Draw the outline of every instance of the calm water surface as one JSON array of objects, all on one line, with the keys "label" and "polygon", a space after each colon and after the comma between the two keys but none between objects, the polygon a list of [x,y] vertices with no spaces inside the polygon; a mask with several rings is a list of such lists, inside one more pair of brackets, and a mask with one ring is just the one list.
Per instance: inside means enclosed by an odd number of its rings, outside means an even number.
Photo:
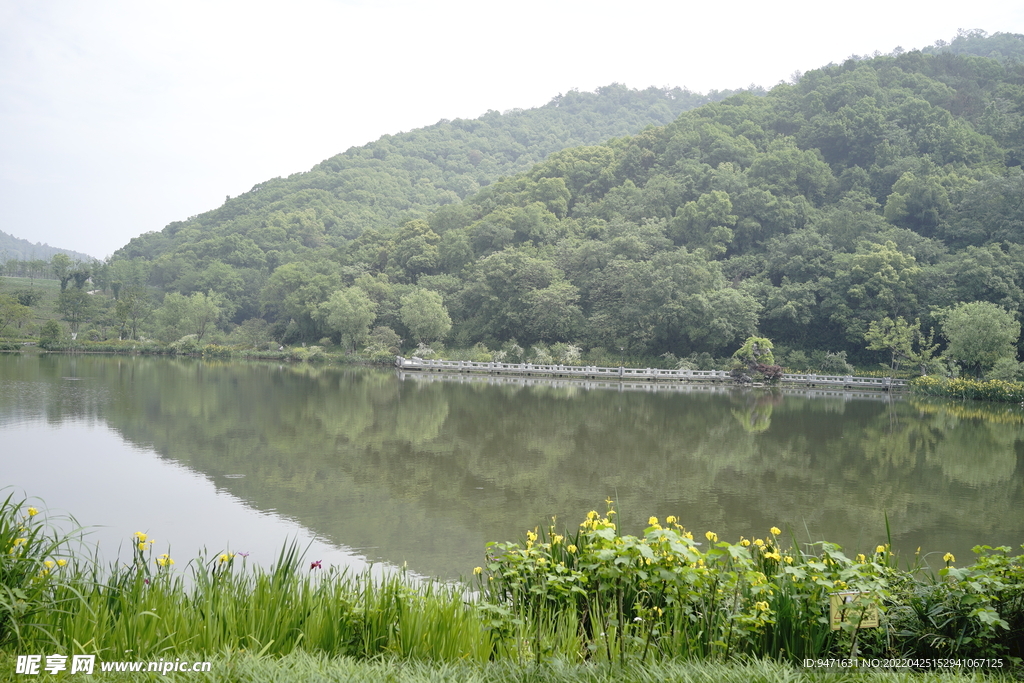
[{"label": "calm water surface", "polygon": [[832,540],[857,553],[884,542],[887,513],[895,546],[905,554],[953,552],[966,560],[974,544],[1021,546],[1024,541],[1024,415],[1020,408],[908,400],[850,393],[821,398],[794,393],[733,390],[620,391],[540,384],[528,387],[475,381],[450,382],[381,370],[147,358],[0,354],[0,486],[13,486],[77,517],[108,556],[134,531],[143,530],[158,538],[158,551],[188,558],[199,548],[245,550],[268,565],[287,538],[310,544],[310,558],[359,568],[367,562],[406,565],[416,573],[448,577],[468,574],[482,559],[487,540],[513,540],[538,524],[577,525],[589,509],[605,510],[605,498],[615,498],[626,532],[641,532],[649,516],[675,515],[699,535],[710,528],[724,538],[763,535],[776,524],[802,541]]}]

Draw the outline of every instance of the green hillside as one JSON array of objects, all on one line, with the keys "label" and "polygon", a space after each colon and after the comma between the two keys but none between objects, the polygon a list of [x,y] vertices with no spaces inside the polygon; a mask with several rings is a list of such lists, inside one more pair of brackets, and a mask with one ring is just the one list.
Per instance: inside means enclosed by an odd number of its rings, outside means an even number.
[{"label": "green hillside", "polygon": [[[234,323],[261,316],[283,343],[314,342],[324,337],[360,342],[369,326],[389,327],[407,342],[443,339],[461,346],[569,342],[644,355],[722,354],[755,330],[796,351],[846,351],[867,361],[864,336],[872,322],[898,317],[936,328],[942,308],[962,302],[991,302],[1019,316],[1024,300],[1024,117],[1024,66],[1007,47],[1020,44],[1020,35],[967,33],[965,52],[999,52],[1000,60],[944,50],[904,52],[830,65],[762,94],[742,93],[689,110],[668,124],[604,143],[556,151],[517,175],[496,179],[471,170],[512,161],[526,137],[502,149],[459,146],[445,159],[427,160],[430,139],[438,150],[502,118],[494,112],[474,122],[445,122],[332,158],[307,174],[270,182],[212,212],[131,242],[112,267],[171,292],[216,292]],[[651,90],[639,94],[658,112],[683,97]],[[547,105],[555,110],[609,97],[605,91],[591,97],[573,93]],[[409,187],[424,187],[422,198],[410,205]],[[360,180],[341,187],[341,177]]]},{"label": "green hillside", "polygon": [[169,291],[223,291],[233,300],[239,320],[260,314],[258,292],[276,266],[337,247],[369,230],[389,230],[413,218],[423,218],[438,207],[456,204],[502,176],[523,172],[555,151],[637,132],[648,126],[668,124],[681,112],[730,94],[715,91],[705,96],[677,88],[637,91],[615,84],[590,92],[569,91],[540,108],[504,112],[491,111],[476,119],[443,120],[432,126],[390,136],[327,159],[309,171],[267,181],[240,196],[228,199],[222,207],[134,239],[114,255],[114,259],[140,258],[152,264],[152,283]]}]

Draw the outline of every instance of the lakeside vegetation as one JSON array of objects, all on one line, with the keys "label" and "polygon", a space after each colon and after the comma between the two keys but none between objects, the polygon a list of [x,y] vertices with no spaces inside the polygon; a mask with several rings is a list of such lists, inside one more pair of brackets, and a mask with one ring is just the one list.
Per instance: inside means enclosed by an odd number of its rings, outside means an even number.
[{"label": "lakeside vegetation", "polygon": [[[104,565],[82,553],[76,533],[64,537],[52,528],[45,512],[8,496],[0,509],[0,648],[9,653],[56,649],[68,654],[96,654],[102,661],[183,656],[234,658],[243,651],[261,657],[307,655],[457,664],[497,662],[524,669],[603,663],[629,667],[664,666],[682,661],[739,665],[764,659],[799,666],[803,659],[827,657],[1000,659],[1004,670],[1019,670],[1024,652],[1024,557],[1007,548],[978,547],[970,564],[946,554],[937,573],[919,556],[903,569],[887,543],[854,557],[833,544],[786,545],[782,530],[773,527],[762,537],[727,542],[710,530],[696,539],[673,518],[651,519],[642,537],[620,534],[612,501],[604,515],[593,510],[575,531],[532,530],[521,543],[493,544],[466,588],[457,584],[408,581],[399,572],[376,580],[305,560],[295,546],[286,546],[272,568],[247,565],[244,555],[227,551],[189,561],[158,553],[153,539],[140,531],[130,540],[131,556]],[[856,614],[838,630],[830,629],[829,594],[842,590],[859,590],[882,615],[882,628],[855,628]]]}]

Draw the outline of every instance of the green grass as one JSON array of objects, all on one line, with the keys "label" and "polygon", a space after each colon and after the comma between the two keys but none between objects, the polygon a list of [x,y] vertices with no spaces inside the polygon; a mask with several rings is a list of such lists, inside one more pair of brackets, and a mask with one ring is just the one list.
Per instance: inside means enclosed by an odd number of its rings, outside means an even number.
[{"label": "green grass", "polygon": [[[1012,676],[995,670],[950,672],[876,671],[802,668],[770,661],[724,664],[684,662],[665,662],[640,665],[589,664],[581,665],[558,661],[525,667],[506,662],[483,664],[463,663],[429,663],[391,659],[368,661],[298,652],[281,658],[240,653],[215,655],[209,659],[212,665],[209,673],[118,673],[97,671],[88,680],[115,682],[124,681],[201,681],[205,683],[242,682],[261,683],[271,681],[305,683],[333,682],[390,683],[546,683],[553,682],[576,683],[844,683],[856,681],[887,683],[1001,682],[1015,680]],[[0,652],[0,683],[23,683],[28,677],[15,674],[16,654]],[[67,674],[54,679],[66,680]],[[197,657],[185,657],[195,662]]]}]

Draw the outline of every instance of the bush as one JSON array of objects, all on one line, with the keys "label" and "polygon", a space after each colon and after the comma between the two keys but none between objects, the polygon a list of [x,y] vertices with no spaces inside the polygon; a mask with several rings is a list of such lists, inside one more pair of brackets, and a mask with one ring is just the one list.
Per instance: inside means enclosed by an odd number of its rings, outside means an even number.
[{"label": "bush", "polygon": [[803,350],[793,350],[784,354],[783,359],[783,364],[787,367],[797,372],[806,372],[811,366],[811,360]]},{"label": "bush", "polygon": [[327,357],[323,350],[320,346],[311,346],[307,347],[296,347],[290,351],[290,359],[301,362],[311,362],[325,360]]},{"label": "bush", "polygon": [[385,349],[378,349],[371,352],[368,357],[369,362],[376,365],[394,365],[396,355]]},{"label": "bush", "polygon": [[70,336],[64,328],[55,320],[49,320],[43,326],[40,331],[39,340],[39,347],[45,350],[58,350],[66,348],[71,345],[71,341]]},{"label": "bush", "polygon": [[191,334],[183,337],[169,345],[169,349],[174,353],[180,355],[195,355],[200,354],[202,348],[199,343],[197,335]]},{"label": "bush", "polygon": [[79,345],[82,351],[98,353],[150,354],[154,355],[172,353],[170,346],[151,341],[123,340],[108,340],[99,342],[84,342]]},{"label": "bush", "polygon": [[987,379],[993,379],[1011,382],[1017,382],[1024,379],[1024,363],[1019,362],[1014,358],[1005,357],[998,360],[987,374]]},{"label": "bush", "polygon": [[846,351],[833,352],[815,351],[812,355],[812,360],[821,374],[845,375],[849,375],[854,372],[854,368],[847,360],[847,356]]},{"label": "bush", "polygon": [[232,350],[228,347],[215,344],[208,344],[203,347],[202,352],[203,357],[208,358],[230,358],[232,355]]}]

